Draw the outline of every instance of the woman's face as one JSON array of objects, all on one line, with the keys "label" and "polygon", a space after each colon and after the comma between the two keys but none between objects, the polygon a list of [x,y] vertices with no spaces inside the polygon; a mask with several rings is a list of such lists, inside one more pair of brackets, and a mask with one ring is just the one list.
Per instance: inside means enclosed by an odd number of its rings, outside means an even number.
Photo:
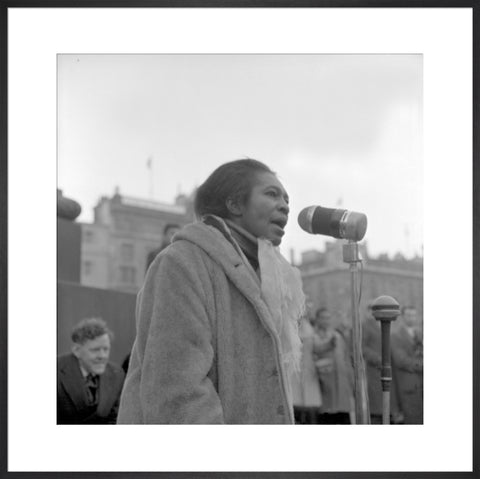
[{"label": "woman's face", "polygon": [[231,219],[236,223],[243,228],[256,237],[260,237],[268,239],[276,246],[280,245],[284,232],[284,228],[288,220],[289,209],[288,205],[289,199],[288,195],[282,185],[274,174],[267,172],[256,173],[254,185],[249,197],[245,203],[238,206],[239,212]]}]

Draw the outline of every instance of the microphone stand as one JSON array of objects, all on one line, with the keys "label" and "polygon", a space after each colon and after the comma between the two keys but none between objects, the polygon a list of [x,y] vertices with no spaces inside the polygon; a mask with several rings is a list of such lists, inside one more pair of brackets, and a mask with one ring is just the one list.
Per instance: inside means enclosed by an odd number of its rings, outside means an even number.
[{"label": "microphone stand", "polygon": [[376,320],[381,321],[381,340],[382,338],[381,349],[382,362],[381,371],[382,395],[382,424],[390,424],[390,387],[392,379],[391,359],[390,348],[390,331],[391,321],[395,320],[399,314],[400,310],[399,303],[393,298],[389,296],[381,296],[372,303],[372,313]]},{"label": "microphone stand", "polygon": [[370,424],[370,418],[368,402],[365,368],[362,352],[361,326],[360,321],[358,299],[358,264],[362,261],[359,254],[358,243],[350,239],[347,244],[343,245],[343,261],[350,265],[351,289],[352,325],[353,364],[354,372],[354,388],[355,410],[355,418],[356,424]]}]

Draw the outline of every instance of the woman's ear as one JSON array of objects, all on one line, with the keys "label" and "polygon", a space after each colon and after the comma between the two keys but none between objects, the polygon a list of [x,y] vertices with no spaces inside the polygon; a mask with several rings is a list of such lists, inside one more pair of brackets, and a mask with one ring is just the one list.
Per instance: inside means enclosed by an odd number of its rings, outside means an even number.
[{"label": "woman's ear", "polygon": [[232,198],[228,198],[226,201],[226,206],[230,214],[235,217],[242,216],[243,212],[243,209],[239,203],[240,202],[236,199]]}]

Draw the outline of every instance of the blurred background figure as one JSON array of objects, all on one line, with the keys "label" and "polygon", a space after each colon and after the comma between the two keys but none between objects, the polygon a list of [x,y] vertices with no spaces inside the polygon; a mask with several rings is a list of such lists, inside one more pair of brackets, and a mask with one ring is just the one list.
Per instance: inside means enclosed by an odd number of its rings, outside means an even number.
[{"label": "blurred background figure", "polygon": [[[382,424],[383,420],[383,399],[381,379],[381,327],[380,322],[373,317],[370,303],[366,313],[363,317],[362,326],[362,346],[367,379],[368,395],[371,424]],[[391,384],[390,403],[390,424],[401,423],[403,420],[399,408],[397,398],[398,391],[395,383],[393,380]],[[392,370],[395,365],[392,364]]]},{"label": "blurred background figure", "polygon": [[314,327],[316,338],[314,345],[315,353],[315,363],[319,380],[322,397],[322,405],[319,423],[324,424],[350,424],[354,422],[353,369],[350,352],[349,339],[333,326],[331,313],[325,308],[319,308],[315,314]]},{"label": "blurred background figure", "polygon": [[392,325],[391,343],[393,374],[393,380],[397,389],[397,396],[400,409],[404,417],[404,424],[423,424],[423,328],[414,306],[406,306],[401,309],[401,314]]},{"label": "blurred background figure", "polygon": [[314,356],[314,349],[316,336],[310,318],[312,315],[312,304],[307,302],[307,310],[305,316],[302,317],[299,324],[299,335],[302,342],[302,351],[301,368],[297,377],[294,378],[292,385],[295,422],[297,424],[318,424],[320,409],[322,402],[320,387],[315,365]]},{"label": "blurred background figure", "polygon": [[161,245],[157,248],[149,252],[150,253],[147,255],[146,268],[147,271],[150,265],[158,254],[166,247],[171,244],[171,241],[174,235],[180,230],[180,226],[177,224],[170,224],[172,223],[166,225],[163,231],[162,241]]},{"label": "blurred background figure", "polygon": [[332,319],[332,326],[344,337],[345,341],[350,344],[351,340],[352,330],[352,320],[351,315],[349,316],[343,311],[338,310],[334,312]]},{"label": "blurred background figure", "polygon": [[75,326],[72,332],[72,353],[58,357],[57,374],[57,424],[115,424],[117,415],[120,395],[123,386],[124,374],[121,368],[109,362],[112,333],[107,327],[104,321],[97,318],[89,318],[83,320]]}]

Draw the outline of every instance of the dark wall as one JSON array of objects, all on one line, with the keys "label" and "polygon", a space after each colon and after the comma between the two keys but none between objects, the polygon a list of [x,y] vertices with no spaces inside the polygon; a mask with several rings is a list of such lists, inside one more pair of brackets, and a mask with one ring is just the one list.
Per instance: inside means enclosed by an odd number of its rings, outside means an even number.
[{"label": "dark wall", "polygon": [[80,283],[81,239],[81,229],[80,224],[67,220],[61,218],[57,218],[57,279],[67,281]]},{"label": "dark wall", "polygon": [[72,283],[64,281],[57,281],[57,353],[62,354],[70,351],[72,342],[70,336],[72,328],[77,322],[86,317],[100,317],[106,321],[109,328],[114,334],[110,359],[120,365],[131,348],[135,335],[135,306],[136,298],[135,294],[89,287],[83,286],[77,283]]}]

